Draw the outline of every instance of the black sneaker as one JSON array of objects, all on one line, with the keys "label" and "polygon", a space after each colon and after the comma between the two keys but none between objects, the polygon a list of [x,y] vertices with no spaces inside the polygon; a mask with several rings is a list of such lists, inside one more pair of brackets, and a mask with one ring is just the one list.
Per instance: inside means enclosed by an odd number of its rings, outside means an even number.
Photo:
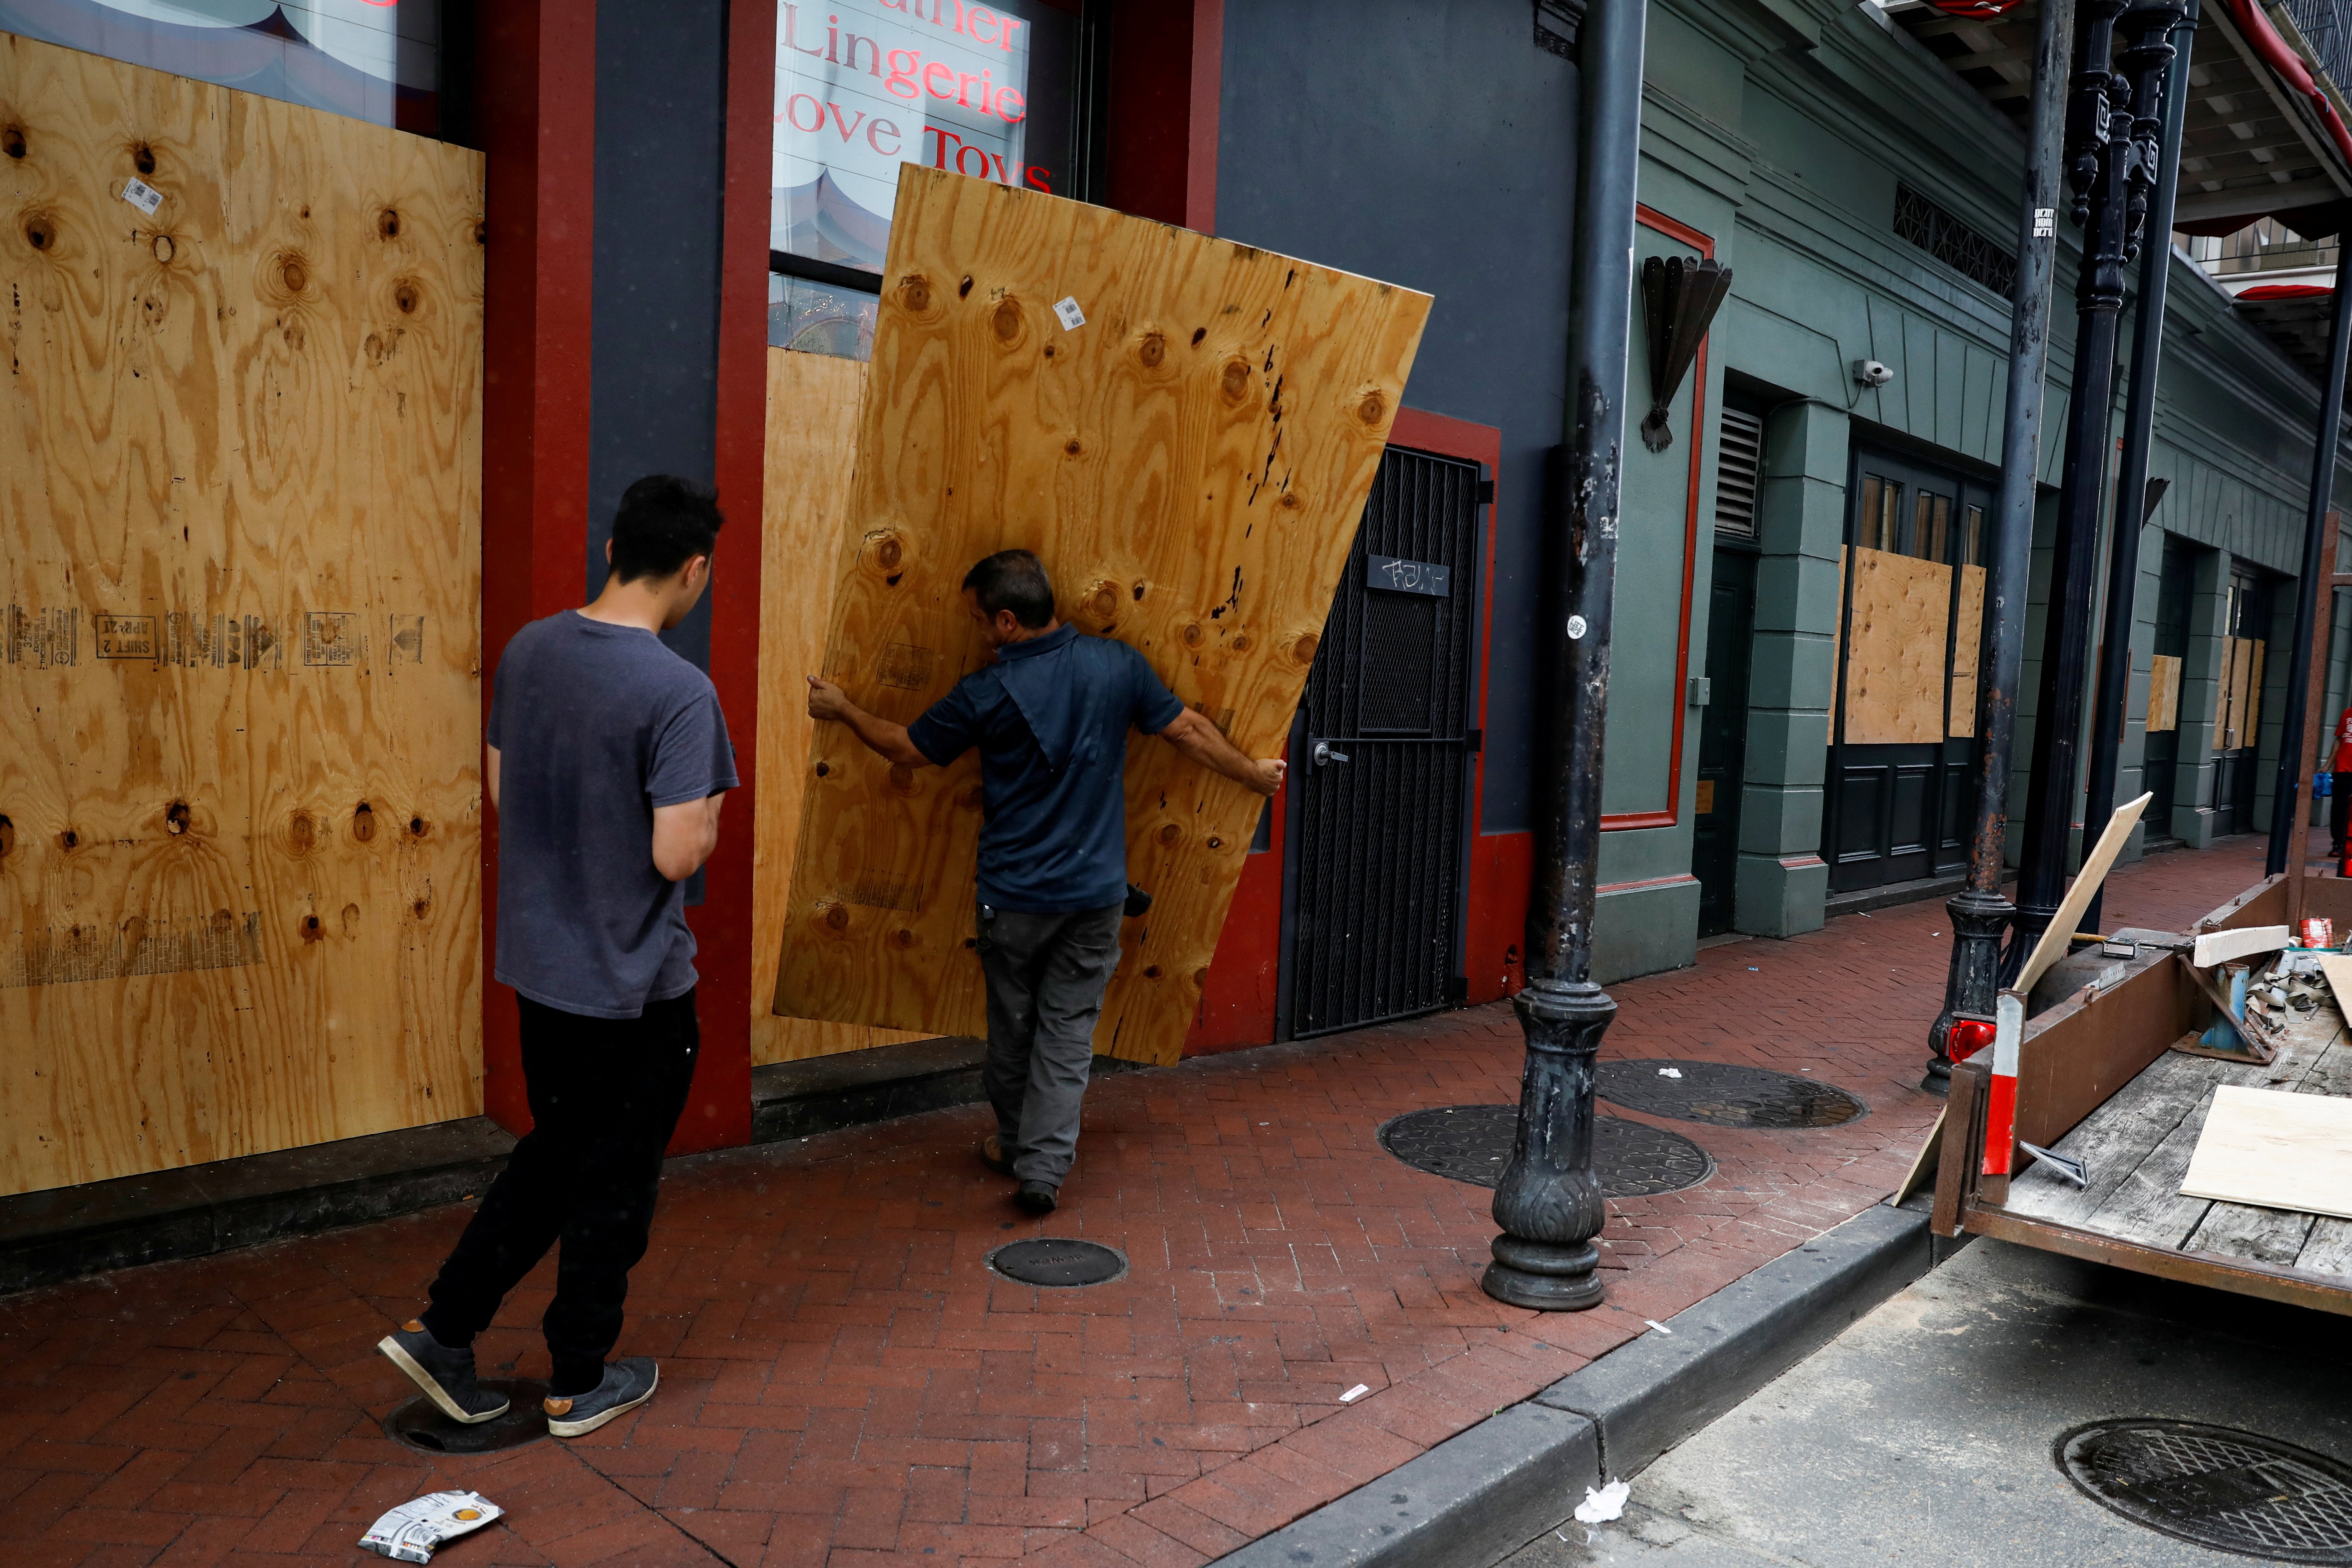
[{"label": "black sneaker", "polygon": [[548,1396],[543,1403],[550,1433],[562,1438],[586,1435],[629,1410],[641,1406],[652,1397],[657,1384],[657,1363],[650,1357],[630,1357],[606,1365],[599,1387],[585,1394],[568,1397]]},{"label": "black sneaker", "polygon": [[440,1344],[418,1320],[412,1319],[380,1342],[377,1348],[423,1390],[445,1415],[460,1423],[479,1424],[504,1415],[509,1407],[508,1397],[481,1388],[477,1382],[475,1352],[470,1346],[456,1350]]},{"label": "black sneaker", "polygon": [[1008,1177],[1016,1174],[1011,1160],[1003,1153],[1000,1135],[989,1134],[980,1146],[980,1161],[991,1171]]},{"label": "black sneaker", "polygon": [[1054,1212],[1057,1205],[1057,1188],[1053,1184],[1038,1180],[1024,1180],[1020,1183],[1015,1200],[1018,1205],[1027,1213],[1041,1215]]}]

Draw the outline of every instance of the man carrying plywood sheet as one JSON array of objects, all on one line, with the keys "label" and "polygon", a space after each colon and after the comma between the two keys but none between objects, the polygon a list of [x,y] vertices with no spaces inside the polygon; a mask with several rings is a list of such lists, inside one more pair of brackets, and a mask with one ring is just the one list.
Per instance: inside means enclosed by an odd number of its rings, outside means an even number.
[{"label": "man carrying plywood sheet", "polygon": [[982,1145],[982,1162],[1018,1181],[1016,1201],[1031,1214],[1051,1213],[1074,1158],[1096,1025],[1120,953],[1119,921],[1128,895],[1124,770],[1129,728],[1160,737],[1193,761],[1269,797],[1282,785],[1285,762],[1247,758],[1202,715],[1183,706],[1132,647],[1108,638],[1087,637],[1057,619],[1050,580],[1034,552],[1012,549],[986,557],[964,576],[961,598],[996,661],[967,675],[908,726],[879,719],[855,704],[838,686],[809,676],[811,718],[841,722],[895,768],[943,767],[976,746],[981,752],[983,820],[978,841],[977,947],[987,987],[988,1050],[983,1080],[1000,1128]]},{"label": "man carrying plywood sheet", "polygon": [[453,1420],[478,1424],[505,1413],[509,1401],[477,1383],[472,1345],[514,1286],[561,1240],[558,1288],[542,1321],[553,1365],[544,1408],[551,1435],[581,1436],[651,1398],[658,1376],[646,1356],[605,1363],[621,1332],[629,1270],[646,1251],[664,1152],[688,1100],[698,1051],[694,939],[683,917],[683,884],[715,849],[723,794],[739,784],[724,719],[709,678],[657,640],[687,617],[706,587],[721,517],[709,486],[652,475],[625,491],[606,553],[612,571],[595,603],[530,624],[506,646],[494,679],[485,778],[501,832],[496,977],[518,991],[521,1056],[533,1128],[518,1144],[430,1289],[431,1306],[378,1345]]}]

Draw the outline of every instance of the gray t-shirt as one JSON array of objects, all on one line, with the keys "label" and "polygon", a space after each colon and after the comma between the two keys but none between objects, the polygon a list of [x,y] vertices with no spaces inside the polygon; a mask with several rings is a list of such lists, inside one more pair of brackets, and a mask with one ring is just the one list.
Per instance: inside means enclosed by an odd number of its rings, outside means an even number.
[{"label": "gray t-shirt", "polygon": [[684,885],[664,879],[652,861],[654,808],[698,800],[737,786],[733,750],[709,677],[644,629],[609,625],[569,610],[523,627],[507,646],[497,668],[486,740],[500,752],[496,977],[534,1001],[566,1012],[604,1018],[636,1018],[649,1001],[669,1000],[695,987],[695,944],[683,915]]}]

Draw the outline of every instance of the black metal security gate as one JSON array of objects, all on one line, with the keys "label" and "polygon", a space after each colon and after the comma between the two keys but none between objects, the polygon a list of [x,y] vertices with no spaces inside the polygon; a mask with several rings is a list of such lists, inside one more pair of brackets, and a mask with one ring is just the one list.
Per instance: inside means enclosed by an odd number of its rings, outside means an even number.
[{"label": "black metal security gate", "polygon": [[1308,681],[1292,751],[1293,842],[1296,847],[1294,939],[1284,985],[1289,1034],[1301,1037],[1435,1009],[1462,994],[1456,969],[1473,757],[1478,743],[1475,686],[1483,489],[1479,464],[1391,447],[1384,456]]}]

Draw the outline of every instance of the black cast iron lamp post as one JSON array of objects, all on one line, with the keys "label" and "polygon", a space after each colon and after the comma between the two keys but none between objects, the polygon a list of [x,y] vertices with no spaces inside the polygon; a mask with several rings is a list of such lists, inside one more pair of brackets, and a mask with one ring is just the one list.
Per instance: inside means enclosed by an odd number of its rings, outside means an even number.
[{"label": "black cast iron lamp post", "polygon": [[1481,1284],[1493,1298],[1541,1311],[1592,1308],[1603,1299],[1594,1238],[1606,1222],[1606,1204],[1592,1165],[1594,1065],[1601,1038],[1617,1005],[1590,977],[1601,802],[1601,767],[1633,288],[1632,247],[1643,79],[1644,0],[1590,0],[1580,29],[1580,148],[1572,280],[1567,469],[1551,565],[1557,574],[1546,658],[1554,720],[1547,735],[1538,819],[1538,853],[1528,926],[1528,985],[1513,999],[1527,1045],[1514,1153],[1499,1182],[1491,1213],[1501,1229]]}]

